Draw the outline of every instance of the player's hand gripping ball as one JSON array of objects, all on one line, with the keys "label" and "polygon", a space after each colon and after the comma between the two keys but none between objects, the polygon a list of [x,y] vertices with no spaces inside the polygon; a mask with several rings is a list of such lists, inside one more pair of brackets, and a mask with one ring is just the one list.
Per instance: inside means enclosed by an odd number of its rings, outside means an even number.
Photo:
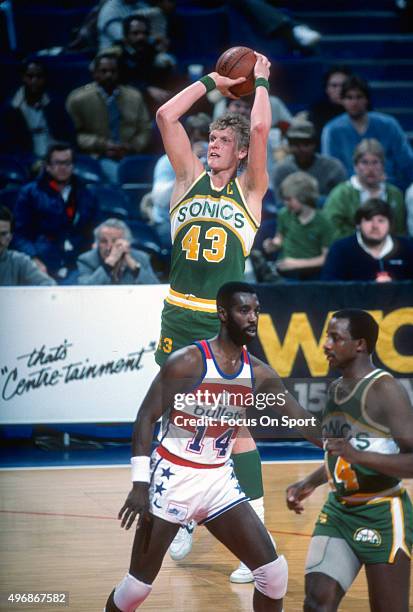
[{"label": "player's hand gripping ball", "polygon": [[236,46],[225,51],[218,59],[216,65],[216,71],[222,76],[228,77],[232,79],[236,79],[240,77],[245,77],[246,81],[231,88],[230,90],[234,95],[238,97],[250,95],[253,93],[255,85],[254,68],[256,61],[256,57],[254,51],[248,47]]}]

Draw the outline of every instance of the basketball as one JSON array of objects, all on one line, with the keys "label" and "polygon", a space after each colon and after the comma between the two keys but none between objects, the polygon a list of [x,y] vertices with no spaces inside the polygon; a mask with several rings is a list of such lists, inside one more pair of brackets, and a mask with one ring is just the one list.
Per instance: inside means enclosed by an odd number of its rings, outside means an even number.
[{"label": "basketball", "polygon": [[235,46],[225,51],[219,58],[216,64],[216,70],[221,76],[225,76],[234,79],[241,77],[246,77],[246,81],[231,88],[230,91],[237,96],[246,96],[252,94],[254,90],[255,81],[254,74],[254,68],[256,61],[256,57],[253,50],[247,47],[241,46]]}]

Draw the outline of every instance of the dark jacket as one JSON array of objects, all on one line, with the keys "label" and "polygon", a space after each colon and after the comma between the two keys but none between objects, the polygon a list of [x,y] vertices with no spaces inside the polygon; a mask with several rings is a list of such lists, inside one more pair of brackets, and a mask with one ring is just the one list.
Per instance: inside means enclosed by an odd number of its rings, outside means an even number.
[{"label": "dark jacket", "polygon": [[140,89],[143,94],[146,86],[155,84],[159,86],[163,83],[161,77],[166,72],[155,65],[155,59],[157,52],[154,46],[149,43],[145,43],[138,53],[121,41],[116,41],[115,46],[109,50],[119,57],[119,66],[120,82],[124,84],[130,84]]},{"label": "dark jacket", "polygon": [[356,233],[354,235],[341,239],[333,243],[329,250],[321,275],[321,280],[332,281],[376,281],[381,271],[388,274],[392,280],[413,280],[413,240],[401,237],[393,238],[394,246],[391,252],[381,259],[375,259],[360,246],[357,240]]},{"label": "dark jacket", "polygon": [[[23,114],[19,108],[13,107],[9,99],[2,107],[0,113],[0,120],[2,127],[0,135],[0,151],[3,153],[12,154],[33,153],[33,138]],[[64,100],[60,101],[51,98],[43,108],[51,139],[75,142],[75,132],[71,120],[66,111],[64,105]]]},{"label": "dark jacket", "polygon": [[93,229],[97,212],[97,202],[93,194],[73,177],[72,184],[72,190],[68,202],[64,201],[51,178],[47,173],[43,173],[37,180],[26,185],[21,190],[14,209],[15,223],[13,247],[25,253],[31,257],[38,257],[46,266],[49,273],[53,275],[63,266],[73,270],[76,265],[76,260],[80,253],[90,248],[93,241]]}]

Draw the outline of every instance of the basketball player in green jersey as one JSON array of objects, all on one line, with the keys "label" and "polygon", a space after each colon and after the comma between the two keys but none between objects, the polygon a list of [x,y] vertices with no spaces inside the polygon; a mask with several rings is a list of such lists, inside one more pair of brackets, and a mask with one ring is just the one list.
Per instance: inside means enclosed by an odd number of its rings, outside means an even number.
[{"label": "basketball player in green jersey", "polygon": [[[243,280],[245,263],[261,220],[262,200],[268,188],[267,159],[267,143],[271,122],[271,110],[268,93],[269,85],[270,61],[264,56],[256,52],[255,77],[255,92],[250,121],[238,114],[228,114],[211,124],[207,160],[210,172],[206,172],[201,162],[194,153],[181,121],[182,116],[209,91],[216,88],[226,97],[237,98],[230,92],[231,87],[244,81],[245,77],[230,79],[213,72],[181,91],[159,109],[156,118],[167,154],[175,172],[176,178],[170,205],[172,256],[169,293],[163,309],[160,341],[155,358],[161,367],[169,354],[197,340],[214,336],[219,328],[215,299],[219,287],[226,282]],[[260,518],[264,518],[262,477],[260,460],[254,441],[248,433],[239,437],[233,452],[234,468],[241,485]],[[230,579],[239,582],[253,582],[253,576],[246,566],[241,565]],[[184,552],[172,552],[185,533],[181,529],[170,551],[174,559],[183,558]],[[189,552],[190,544],[184,550]]]},{"label": "basketball player in green jersey", "polygon": [[329,324],[324,349],[331,366],[342,371],[343,376],[332,384],[322,422],[326,453],[325,465],[301,481],[287,487],[287,506],[299,514],[303,511],[302,500],[311,494],[317,486],[329,481],[333,488],[318,517],[306,560],[305,612],[319,611],[332,612],[337,610],[341,600],[364,564],[368,583],[370,605],[372,612],[409,612],[410,561],[413,538],[413,512],[410,500],[401,483],[401,478],[413,478],[413,411],[405,390],[389,373],[374,367],[371,358],[378,336],[378,325],[370,314],[361,310],[350,309],[336,312]]}]

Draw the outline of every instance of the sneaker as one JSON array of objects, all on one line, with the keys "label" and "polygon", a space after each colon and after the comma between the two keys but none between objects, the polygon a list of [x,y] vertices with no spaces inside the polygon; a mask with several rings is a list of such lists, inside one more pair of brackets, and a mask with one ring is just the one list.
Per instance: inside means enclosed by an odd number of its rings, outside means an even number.
[{"label": "sneaker", "polygon": [[321,38],[321,34],[317,31],[313,30],[303,23],[302,25],[296,25],[292,30],[295,41],[303,47],[309,47],[314,45],[319,42]]},{"label": "sneaker", "polygon": [[171,544],[169,548],[169,552],[170,556],[173,560],[181,560],[187,556],[191,550],[192,546],[192,541],[193,533],[195,526],[195,522],[191,520],[188,525],[180,528],[177,534]]},{"label": "sneaker", "polygon": [[252,573],[248,567],[244,564],[241,561],[239,566],[236,570],[231,573],[230,578],[230,582],[235,583],[249,583],[254,582],[254,577]]}]

